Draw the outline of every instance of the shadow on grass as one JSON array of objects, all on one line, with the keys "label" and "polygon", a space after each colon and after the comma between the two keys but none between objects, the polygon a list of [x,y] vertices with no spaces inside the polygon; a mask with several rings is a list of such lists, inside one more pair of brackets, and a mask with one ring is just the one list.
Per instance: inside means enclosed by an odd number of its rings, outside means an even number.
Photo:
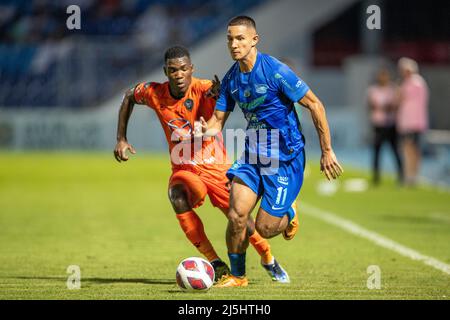
[{"label": "shadow on grass", "polygon": [[[80,281],[97,284],[103,284],[126,283],[130,283],[151,284],[172,285],[176,284],[175,279],[154,279],[132,278],[84,278],[82,277]],[[18,276],[11,279],[32,280],[51,280],[61,282],[66,282],[68,277],[50,277],[28,276]]]}]

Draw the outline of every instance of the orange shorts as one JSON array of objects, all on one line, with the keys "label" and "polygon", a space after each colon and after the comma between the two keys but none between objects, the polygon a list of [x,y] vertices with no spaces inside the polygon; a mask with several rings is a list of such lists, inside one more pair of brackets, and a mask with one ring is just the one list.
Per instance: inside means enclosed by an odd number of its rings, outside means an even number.
[{"label": "orange shorts", "polygon": [[169,188],[175,185],[180,184],[184,185],[188,196],[189,202],[192,208],[196,208],[200,206],[204,203],[206,195],[208,195],[213,206],[228,210],[229,206],[229,181],[225,174],[227,170],[217,170],[199,171],[179,169],[174,169],[169,181]]}]

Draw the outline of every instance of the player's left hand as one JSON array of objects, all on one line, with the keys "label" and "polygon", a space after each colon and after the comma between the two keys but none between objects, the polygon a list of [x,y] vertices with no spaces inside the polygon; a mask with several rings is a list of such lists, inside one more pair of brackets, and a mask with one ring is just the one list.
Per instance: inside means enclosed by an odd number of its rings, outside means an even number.
[{"label": "player's left hand", "polygon": [[321,158],[320,162],[320,166],[321,172],[323,172],[328,180],[335,179],[339,177],[344,171],[343,169],[337,160],[336,156],[333,151],[332,149],[331,151],[327,152],[323,152]]},{"label": "player's left hand", "polygon": [[220,81],[217,75],[214,75],[214,80],[212,80],[212,85],[208,91],[206,93],[206,97],[211,98],[217,99],[219,97],[220,89]]},{"label": "player's left hand", "polygon": [[207,122],[202,115],[200,118],[200,127],[203,135],[209,128],[208,129],[208,124]]},{"label": "player's left hand", "polygon": [[204,123],[205,121],[203,117],[202,118],[201,116],[200,121],[194,121],[194,127],[193,134],[194,138],[201,138],[203,135],[203,128],[202,119]]},{"label": "player's left hand", "polygon": [[199,132],[199,136],[208,137],[214,136],[218,133],[216,130],[209,128],[208,122],[205,120],[203,116],[200,117],[199,127],[198,129],[202,132]]}]

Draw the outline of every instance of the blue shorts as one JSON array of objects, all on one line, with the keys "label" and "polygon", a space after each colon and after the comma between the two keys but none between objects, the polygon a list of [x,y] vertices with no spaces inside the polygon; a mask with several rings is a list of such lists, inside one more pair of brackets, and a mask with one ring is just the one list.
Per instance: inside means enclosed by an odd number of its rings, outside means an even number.
[{"label": "blue shorts", "polygon": [[257,164],[249,164],[244,162],[240,159],[235,161],[231,168],[227,172],[227,177],[231,180],[235,177],[239,178],[256,194],[261,197],[261,207],[271,215],[280,218],[287,214],[290,222],[294,216],[294,212],[291,206],[297,197],[302,186],[305,163],[305,155],[303,149],[297,157],[289,161],[279,161],[277,170],[274,171],[273,174],[264,174],[263,167]]}]

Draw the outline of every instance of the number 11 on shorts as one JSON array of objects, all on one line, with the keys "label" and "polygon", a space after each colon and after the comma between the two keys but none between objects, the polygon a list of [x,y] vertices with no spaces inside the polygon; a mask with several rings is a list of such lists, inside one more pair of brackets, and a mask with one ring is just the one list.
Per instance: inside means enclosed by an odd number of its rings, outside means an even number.
[{"label": "number 11 on shorts", "polygon": [[[276,204],[277,205],[283,206],[285,204],[287,193],[287,188],[282,187],[278,187],[277,189],[277,193]],[[280,202],[281,200],[281,204]]]}]

